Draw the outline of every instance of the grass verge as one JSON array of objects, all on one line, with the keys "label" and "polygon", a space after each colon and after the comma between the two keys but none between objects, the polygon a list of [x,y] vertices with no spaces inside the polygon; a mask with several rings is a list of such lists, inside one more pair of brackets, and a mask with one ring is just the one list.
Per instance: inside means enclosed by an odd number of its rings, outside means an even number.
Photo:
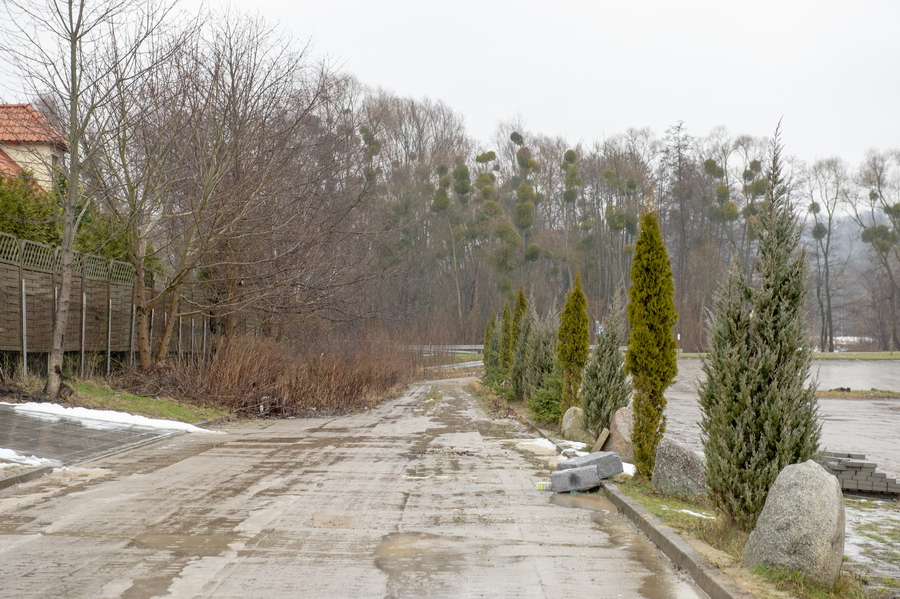
[{"label": "grass verge", "polygon": [[66,404],[94,409],[120,411],[155,418],[194,423],[225,417],[230,417],[234,414],[228,409],[217,407],[202,406],[166,398],[156,398],[137,395],[125,391],[115,390],[100,382],[89,380],[74,384],[75,395],[69,398]]}]

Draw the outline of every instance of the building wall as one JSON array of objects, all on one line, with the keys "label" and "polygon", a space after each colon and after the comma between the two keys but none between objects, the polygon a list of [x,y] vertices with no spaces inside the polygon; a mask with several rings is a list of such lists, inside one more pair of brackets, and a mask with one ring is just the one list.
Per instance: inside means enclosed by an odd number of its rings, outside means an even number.
[{"label": "building wall", "polygon": [[51,146],[47,145],[0,144],[0,149],[4,150],[21,168],[31,171],[39,185],[46,191],[52,191],[54,184],[54,168],[62,159],[62,153]]}]

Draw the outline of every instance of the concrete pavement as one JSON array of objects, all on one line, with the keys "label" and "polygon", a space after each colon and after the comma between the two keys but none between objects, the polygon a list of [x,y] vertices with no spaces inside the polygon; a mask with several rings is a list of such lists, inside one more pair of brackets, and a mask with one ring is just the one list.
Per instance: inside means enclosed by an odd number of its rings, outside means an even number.
[{"label": "concrete pavement", "polygon": [[701,597],[692,583],[674,573],[671,564],[601,496],[556,496],[536,490],[536,482],[548,480],[547,463],[516,441],[533,436],[518,422],[489,420],[457,379],[413,387],[409,393],[374,410],[342,418],[243,422],[218,435],[187,434],[90,463],[91,468],[62,471],[0,492],[0,597],[267,597],[652,597]]}]

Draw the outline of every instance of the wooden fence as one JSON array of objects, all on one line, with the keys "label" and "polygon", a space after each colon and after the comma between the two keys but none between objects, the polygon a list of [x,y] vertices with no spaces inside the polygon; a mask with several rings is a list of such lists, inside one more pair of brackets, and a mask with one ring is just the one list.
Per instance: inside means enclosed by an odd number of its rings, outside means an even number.
[{"label": "wooden fence", "polygon": [[[24,355],[47,352],[52,349],[53,316],[60,285],[60,253],[58,248],[22,239],[0,232],[0,350],[20,352]],[[85,352],[106,353],[108,370],[111,352],[130,352],[130,361],[134,360],[135,344],[133,290],[135,272],[131,264],[88,254],[76,254],[73,270],[73,282],[69,297],[70,308],[64,344],[65,351],[81,353],[82,371]],[[198,317],[180,319],[172,343],[172,351],[178,353],[199,351],[205,344],[205,319]],[[148,271],[145,278],[148,299],[165,288],[166,280],[162,275]],[[151,341],[159,338],[165,325],[164,318],[152,316]]]}]

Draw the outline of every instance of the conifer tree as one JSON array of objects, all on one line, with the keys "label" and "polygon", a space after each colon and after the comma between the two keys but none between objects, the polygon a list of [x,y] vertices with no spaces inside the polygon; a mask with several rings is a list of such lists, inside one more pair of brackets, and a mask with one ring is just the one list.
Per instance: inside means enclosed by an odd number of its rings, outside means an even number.
[{"label": "conifer tree", "polygon": [[514,401],[523,401],[527,398],[528,390],[527,370],[528,364],[529,341],[535,317],[531,311],[525,309],[519,320],[519,333],[514,354],[510,377],[510,381],[513,394]]},{"label": "conifer tree", "polygon": [[648,210],[642,217],[639,237],[635,245],[635,252],[631,272],[632,286],[629,291],[628,315],[631,327],[626,354],[626,370],[632,375],[634,424],[632,438],[638,475],[648,478],[652,476],[657,446],[665,431],[665,391],[677,375],[676,344],[672,329],[677,319],[673,298],[674,294],[673,276],[668,255],[660,231],[656,213]]},{"label": "conifer tree", "polygon": [[800,248],[801,231],[792,209],[781,172],[780,145],[776,131],[767,172],[766,210],[759,215],[759,239],[755,269],[759,285],[753,285],[739,264],[735,263],[716,299],[710,323],[709,350],[702,367],[707,377],[700,387],[702,440],[707,461],[707,483],[716,507],[742,530],[752,531],[776,475],[787,465],[808,460],[816,455],[821,431],[814,385],[806,385],[812,354],[804,334],[806,263]]},{"label": "conifer tree", "polygon": [[580,273],[575,278],[573,289],[569,293],[562,314],[558,335],[557,356],[563,377],[561,412],[565,413],[568,408],[577,404],[577,395],[581,383],[583,371],[588,359],[590,339],[589,324],[589,317],[587,313],[587,301],[582,289]]},{"label": "conifer tree", "polygon": [[493,312],[486,326],[483,345],[483,352],[484,374],[482,380],[484,384],[489,385],[496,383],[499,375],[499,354],[495,342],[500,332],[496,327],[496,316]]},{"label": "conifer tree", "polygon": [[513,310],[513,337],[514,349],[520,333],[521,323],[523,317],[527,311],[527,301],[524,292],[523,286],[520,284]]},{"label": "conifer tree", "polygon": [[497,382],[502,383],[508,380],[510,370],[511,366],[515,341],[513,334],[513,320],[508,301],[504,305],[504,309],[502,315],[500,345],[500,366],[499,379]]},{"label": "conifer tree", "polygon": [[554,312],[541,319],[535,318],[529,338],[528,359],[526,371],[527,387],[529,396],[537,389],[547,388],[547,381],[558,371],[556,353],[557,338],[559,325],[559,315]]},{"label": "conifer tree", "polygon": [[631,394],[631,390],[624,367],[624,358],[619,349],[622,342],[623,333],[624,305],[621,295],[617,295],[605,321],[603,329],[598,335],[595,349],[585,370],[581,393],[581,404],[583,411],[584,426],[587,431],[596,433],[605,428],[609,428],[613,416],[618,409],[627,405]]}]

